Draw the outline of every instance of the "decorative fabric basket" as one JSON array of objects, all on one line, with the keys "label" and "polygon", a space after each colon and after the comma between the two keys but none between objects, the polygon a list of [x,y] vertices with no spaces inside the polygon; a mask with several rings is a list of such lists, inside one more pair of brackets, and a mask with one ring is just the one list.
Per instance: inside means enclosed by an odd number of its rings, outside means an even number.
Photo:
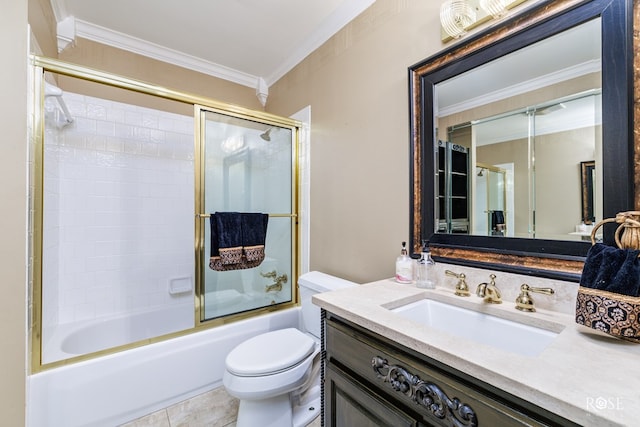
[{"label": "decorative fabric basket", "polygon": [[631,297],[619,294],[584,287],[580,286],[577,297],[576,310],[576,323],[586,326],[629,341],[640,343],[640,297]]},{"label": "decorative fabric basket", "polygon": [[[586,258],[577,297],[575,322],[580,324],[629,341],[640,343],[640,211],[618,213],[615,218],[605,219],[595,226],[591,234],[592,246]],[[616,247],[607,246],[596,242],[595,236],[598,228],[609,221],[620,224],[615,233]]]}]

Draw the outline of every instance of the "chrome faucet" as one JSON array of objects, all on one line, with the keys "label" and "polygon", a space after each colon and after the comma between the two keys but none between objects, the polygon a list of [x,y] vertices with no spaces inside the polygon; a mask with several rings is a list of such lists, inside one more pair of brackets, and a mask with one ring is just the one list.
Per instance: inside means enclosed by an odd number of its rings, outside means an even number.
[{"label": "chrome faucet", "polygon": [[501,294],[495,283],[496,275],[494,274],[490,274],[490,283],[483,282],[477,286],[476,293],[478,297],[484,298],[484,302],[498,304],[502,303]]}]

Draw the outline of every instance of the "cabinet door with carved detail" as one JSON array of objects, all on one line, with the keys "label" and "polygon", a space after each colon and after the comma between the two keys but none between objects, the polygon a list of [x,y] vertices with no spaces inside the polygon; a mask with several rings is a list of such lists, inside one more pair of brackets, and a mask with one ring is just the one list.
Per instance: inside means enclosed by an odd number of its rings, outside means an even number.
[{"label": "cabinet door with carved detail", "polygon": [[325,332],[324,336],[326,376],[324,385],[325,407],[325,425],[350,427],[373,426],[503,427],[527,427],[578,426],[562,417],[450,367],[441,362],[419,353],[327,312],[325,316]]},{"label": "cabinet door with carved detail", "polygon": [[324,415],[325,426],[336,427],[385,427],[389,426],[398,427],[423,427],[424,424],[419,423],[410,415],[401,411],[392,404],[383,399],[367,386],[359,382],[335,365],[327,364],[325,380],[325,410]]}]

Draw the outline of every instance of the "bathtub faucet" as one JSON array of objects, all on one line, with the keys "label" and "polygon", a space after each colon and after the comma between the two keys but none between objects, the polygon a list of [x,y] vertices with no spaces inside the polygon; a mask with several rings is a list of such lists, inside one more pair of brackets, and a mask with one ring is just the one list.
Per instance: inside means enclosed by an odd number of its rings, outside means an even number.
[{"label": "bathtub faucet", "polygon": [[277,292],[282,290],[283,284],[288,282],[288,278],[287,274],[283,274],[278,277],[276,270],[265,273],[260,273],[261,276],[266,278],[273,279],[274,283],[270,285],[265,286],[265,292]]}]

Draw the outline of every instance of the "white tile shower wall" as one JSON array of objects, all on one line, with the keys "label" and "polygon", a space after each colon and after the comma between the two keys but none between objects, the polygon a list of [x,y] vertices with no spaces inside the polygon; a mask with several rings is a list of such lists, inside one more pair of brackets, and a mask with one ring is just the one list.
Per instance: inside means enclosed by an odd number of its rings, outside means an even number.
[{"label": "white tile shower wall", "polygon": [[74,119],[74,123],[59,130],[57,138],[46,138],[45,151],[46,178],[45,185],[45,217],[51,220],[45,227],[47,263],[58,265],[58,272],[52,265],[46,277],[45,289],[51,288],[44,306],[51,308],[51,318],[57,305],[60,324],[192,301],[192,294],[170,295],[168,291],[170,279],[182,277],[194,278],[193,237],[194,177],[193,118],[65,92],[64,99]]},{"label": "white tile shower wall", "polygon": [[[59,288],[57,284],[59,280],[59,249],[60,245],[59,228],[60,221],[57,185],[46,185],[44,189],[43,197],[45,201],[44,206],[43,226],[47,237],[43,242],[43,252],[48,255],[43,257],[42,272],[44,282],[55,284],[55,286],[42,287],[42,298],[46,303],[47,309],[43,311],[42,325],[45,329],[42,335],[45,338],[50,337],[51,326],[59,324],[59,308],[57,302],[59,298]],[[54,145],[60,144],[60,130],[58,126],[60,114],[54,98],[48,97],[45,101],[44,106],[45,128],[45,141]],[[57,162],[53,162],[43,169],[45,182],[56,182],[59,178],[59,168]],[[31,194],[35,194],[34,187]],[[33,152],[35,153],[35,146]]]}]

